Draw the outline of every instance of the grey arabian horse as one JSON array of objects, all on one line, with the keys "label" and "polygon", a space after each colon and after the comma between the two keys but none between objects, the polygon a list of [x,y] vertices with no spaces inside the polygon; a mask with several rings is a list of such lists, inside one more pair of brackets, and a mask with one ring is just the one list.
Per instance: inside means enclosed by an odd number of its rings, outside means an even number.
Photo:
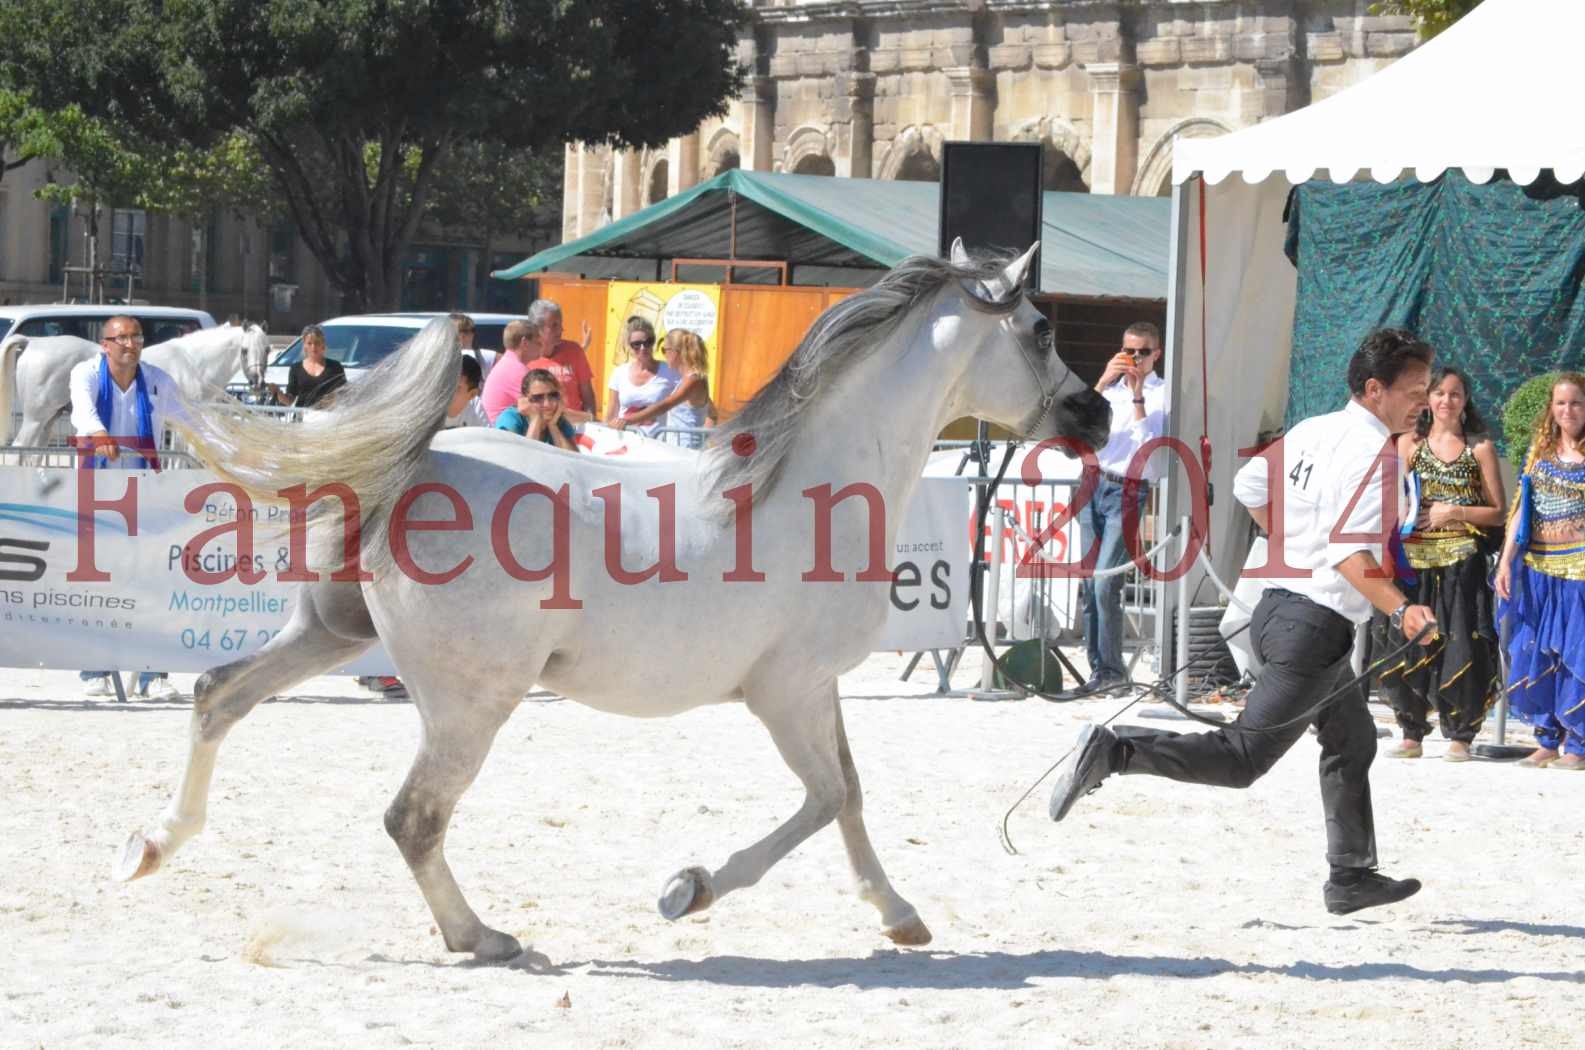
[{"label": "grey arabian horse", "polygon": [[[190,439],[208,464],[261,499],[293,485],[345,484],[359,501],[362,561],[370,579],[306,583],[288,626],[257,654],[204,674],[196,687],[187,769],[177,793],[152,832],[132,834],[114,865],[123,880],[151,874],[202,827],[218,747],[226,732],[262,699],[345,663],[379,639],[407,685],[424,725],[420,750],[385,819],[451,950],[499,961],[522,951],[515,939],[484,924],[467,903],[442,853],[453,808],[479,772],[497,732],[535,682],[599,710],[643,717],[667,716],[706,704],[742,702],[763,724],[807,794],[796,814],[714,870],[687,867],[664,886],[659,910],[672,920],[758,881],[780,858],[834,819],[841,831],[862,897],[878,909],[884,934],[901,945],[927,944],[930,931],[885,876],[863,823],[860,785],[844,732],[836,677],[865,659],[886,615],[894,528],[943,425],[973,414],[1034,438],[1066,436],[1097,445],[1108,435],[1109,409],[1059,358],[1050,326],[1020,291],[1033,249],[1016,260],[907,259],[871,289],[839,302],[817,319],[785,366],[700,455],[644,464],[566,452],[491,430],[452,430],[434,437],[456,385],[458,353],[449,321],[435,321],[307,429],[224,411],[197,411]],[[317,502],[307,526],[313,549],[341,549],[339,499]],[[657,641],[643,662],[632,660],[627,641],[639,633]],[[689,644],[665,644],[685,623]]]}]

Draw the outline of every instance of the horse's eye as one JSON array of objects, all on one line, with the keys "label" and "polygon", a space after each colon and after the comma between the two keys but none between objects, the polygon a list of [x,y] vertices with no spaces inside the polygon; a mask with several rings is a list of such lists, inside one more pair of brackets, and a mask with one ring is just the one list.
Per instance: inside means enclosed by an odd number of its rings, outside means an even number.
[{"label": "horse's eye", "polygon": [[1048,322],[1041,320],[1035,324],[1035,335],[1037,346],[1043,354],[1054,351],[1054,333]]}]

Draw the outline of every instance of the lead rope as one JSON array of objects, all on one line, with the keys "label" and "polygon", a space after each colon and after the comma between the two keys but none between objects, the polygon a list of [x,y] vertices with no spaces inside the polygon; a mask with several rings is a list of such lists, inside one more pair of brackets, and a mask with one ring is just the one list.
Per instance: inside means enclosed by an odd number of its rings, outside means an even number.
[{"label": "lead rope", "polygon": [[[1300,715],[1278,724],[1242,730],[1257,733],[1276,733],[1310,721],[1335,700],[1368,679],[1390,661],[1411,650],[1435,627],[1434,623],[1427,625],[1415,636],[1368,665],[1364,670],[1327,694]],[[1226,728],[1228,723],[1207,717],[1178,702],[1173,692],[1166,688],[1174,679],[1207,658],[1221,655],[1208,649],[1155,682],[1141,685],[1142,691],[1099,724],[1106,727],[1148,696],[1156,696],[1189,719],[1216,728]],[[1058,697],[1021,680],[1004,665],[986,636],[982,597],[982,574],[976,573],[971,588],[976,640],[1003,680],[1034,696],[1050,700]],[[1016,443],[1008,442],[998,471],[984,486],[977,500],[976,517],[976,563],[981,562],[980,551],[983,547],[986,519],[993,496],[1010,466]],[[1007,854],[1020,855],[1008,832],[1011,814],[1073,753],[1071,746],[1033,782],[1005,812],[999,827],[999,840]],[[1246,623],[1223,639],[1229,640],[1249,629],[1251,623]]]}]

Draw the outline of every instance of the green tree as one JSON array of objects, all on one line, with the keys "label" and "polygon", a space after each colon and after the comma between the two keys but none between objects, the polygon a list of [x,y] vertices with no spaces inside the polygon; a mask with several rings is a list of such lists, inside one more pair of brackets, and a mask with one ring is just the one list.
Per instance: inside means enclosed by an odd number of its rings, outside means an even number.
[{"label": "green tree", "polygon": [[487,280],[496,241],[502,234],[528,237],[555,236],[559,231],[562,166],[559,155],[550,156],[537,149],[512,149],[496,142],[466,142],[455,147],[442,162],[431,187],[424,215],[425,224],[440,228],[457,239],[481,245],[482,264],[476,273],[481,286]]},{"label": "green tree", "polygon": [[100,205],[131,207],[202,221],[219,208],[263,216],[275,208],[270,183],[257,151],[244,136],[234,133],[221,138],[206,148],[162,146],[140,141],[136,135],[86,113],[75,103],[52,111],[35,106],[25,94],[0,90],[0,137],[14,157],[5,170],[35,161],[47,165],[45,183],[35,194],[39,199],[68,206],[80,205],[88,220],[90,239],[97,239]]},{"label": "green tree", "polygon": [[1413,17],[1421,39],[1428,39],[1443,31],[1479,4],[1482,0],[1384,0],[1380,3],[1373,4],[1371,10],[1376,13],[1391,14],[1407,14]]},{"label": "green tree", "polygon": [[551,152],[571,139],[652,147],[724,110],[742,82],[735,51],[748,14],[741,0],[5,0],[0,5],[0,32],[9,43],[0,57],[0,80],[54,110],[77,102],[86,113],[165,147],[204,151],[234,133],[255,143],[296,228],[354,310],[397,305],[400,256],[410,243],[445,157],[466,142]]}]

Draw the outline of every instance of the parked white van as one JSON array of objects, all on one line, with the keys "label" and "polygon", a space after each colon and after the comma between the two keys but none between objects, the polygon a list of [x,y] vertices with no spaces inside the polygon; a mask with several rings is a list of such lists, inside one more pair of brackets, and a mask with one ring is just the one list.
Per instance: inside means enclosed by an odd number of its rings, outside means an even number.
[{"label": "parked white van", "polygon": [[104,322],[113,316],[131,316],[139,320],[146,338],[146,345],[155,345],[197,329],[215,327],[215,321],[208,312],[194,309],[141,305],[34,304],[0,306],[0,342],[13,335],[32,337],[72,335],[97,343]]}]

